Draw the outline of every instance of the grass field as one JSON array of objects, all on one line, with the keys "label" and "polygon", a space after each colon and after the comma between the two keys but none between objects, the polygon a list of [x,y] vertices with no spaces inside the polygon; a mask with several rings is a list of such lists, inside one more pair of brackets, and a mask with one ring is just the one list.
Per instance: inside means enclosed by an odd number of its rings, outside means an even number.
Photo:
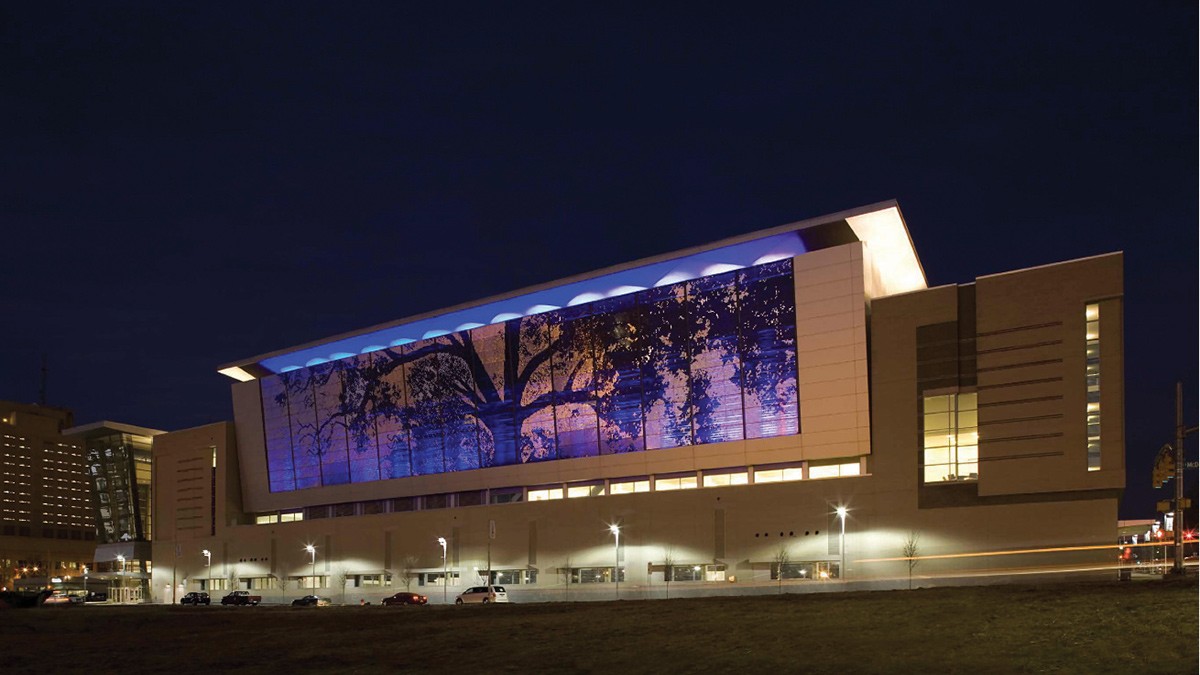
[{"label": "grass field", "polygon": [[1195,579],[1181,581],[973,587],[831,594],[451,607],[275,607],[65,606],[6,611],[0,615],[0,672],[221,672],[239,670],[281,673],[334,672],[542,672],[885,673],[1196,673],[1198,669],[1198,605]]}]

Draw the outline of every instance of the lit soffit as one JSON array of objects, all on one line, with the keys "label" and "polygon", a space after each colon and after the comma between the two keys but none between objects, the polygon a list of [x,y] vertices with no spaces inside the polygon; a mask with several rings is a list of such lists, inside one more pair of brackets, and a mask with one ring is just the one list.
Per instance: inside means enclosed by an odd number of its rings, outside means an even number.
[{"label": "lit soffit", "polygon": [[220,370],[217,372],[242,382],[256,379],[254,376],[237,366],[232,366]]},{"label": "lit soffit", "polygon": [[[807,251],[800,234],[805,227],[827,221],[823,217],[800,224],[773,229],[749,240],[642,264],[568,283],[540,287],[493,300],[487,300],[434,315],[427,315],[280,352],[218,371],[243,382],[268,373],[281,373],[459,331],[607,298],[800,255]],[[894,204],[878,210],[844,217],[858,239],[864,242],[879,273],[881,286],[874,295],[888,295],[926,288],[926,280],[899,209]]]},{"label": "lit soffit", "polygon": [[876,295],[885,296],[927,288],[927,282],[902,216],[895,205],[885,209],[845,218],[860,241],[864,242],[879,273],[883,288]]}]

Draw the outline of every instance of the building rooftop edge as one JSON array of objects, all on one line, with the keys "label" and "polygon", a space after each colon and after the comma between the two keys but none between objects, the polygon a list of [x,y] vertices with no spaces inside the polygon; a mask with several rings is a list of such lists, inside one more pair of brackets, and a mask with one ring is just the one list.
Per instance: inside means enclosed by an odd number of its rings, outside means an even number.
[{"label": "building rooftop edge", "polygon": [[81,436],[97,431],[106,430],[121,433],[126,433],[143,436],[153,436],[165,433],[165,431],[105,420],[94,422],[65,429],[60,433],[64,436]]},{"label": "building rooftop edge", "polygon": [[[217,370],[236,379],[257,379],[244,371],[241,378],[237,373],[243,366],[254,366],[266,360],[381,331],[456,312],[507,300],[591,279],[745,243],[793,232],[824,224],[895,209],[903,236],[922,283],[926,276],[918,258],[897,200],[888,199],[877,202],[722,239],[712,242],[676,250],[522,288],[354,330],[218,365]],[[864,233],[859,229],[855,232],[862,240]]]}]

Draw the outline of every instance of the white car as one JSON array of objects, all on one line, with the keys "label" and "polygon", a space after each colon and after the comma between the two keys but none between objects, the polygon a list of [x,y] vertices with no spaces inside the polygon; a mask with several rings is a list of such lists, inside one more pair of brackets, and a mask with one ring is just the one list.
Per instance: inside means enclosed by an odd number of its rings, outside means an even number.
[{"label": "white car", "polygon": [[458,595],[455,600],[455,605],[461,605],[467,603],[480,603],[484,604],[495,603],[509,603],[506,590],[503,586],[478,586],[469,588]]}]

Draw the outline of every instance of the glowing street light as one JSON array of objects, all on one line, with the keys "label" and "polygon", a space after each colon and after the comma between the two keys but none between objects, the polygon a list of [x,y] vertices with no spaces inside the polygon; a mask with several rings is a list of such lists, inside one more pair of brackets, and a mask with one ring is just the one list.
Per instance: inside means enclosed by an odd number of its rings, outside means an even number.
[{"label": "glowing street light", "polygon": [[310,554],[311,576],[314,590],[316,587],[315,561],[316,547],[311,544],[307,544],[304,549],[304,551]]},{"label": "glowing street light", "polygon": [[121,602],[124,602],[124,592],[125,584],[124,580],[125,562],[125,558],[122,554],[118,554],[116,557],[120,564],[119,576],[121,592],[122,595]]},{"label": "glowing street light", "polygon": [[619,548],[620,526],[617,524],[610,524],[609,529],[610,533],[614,536],[614,577],[616,593],[616,598],[619,599],[619,584],[620,576],[619,553]]},{"label": "glowing street light", "polygon": [[838,573],[842,579],[846,579],[846,507],[840,506],[838,509],[838,516],[841,520],[841,543],[838,547],[841,552],[841,568]]},{"label": "glowing street light", "polygon": [[443,603],[447,601],[448,570],[447,563],[447,540],[443,537],[437,537],[437,543],[441,546],[443,561],[443,577],[442,581],[443,585]]}]

